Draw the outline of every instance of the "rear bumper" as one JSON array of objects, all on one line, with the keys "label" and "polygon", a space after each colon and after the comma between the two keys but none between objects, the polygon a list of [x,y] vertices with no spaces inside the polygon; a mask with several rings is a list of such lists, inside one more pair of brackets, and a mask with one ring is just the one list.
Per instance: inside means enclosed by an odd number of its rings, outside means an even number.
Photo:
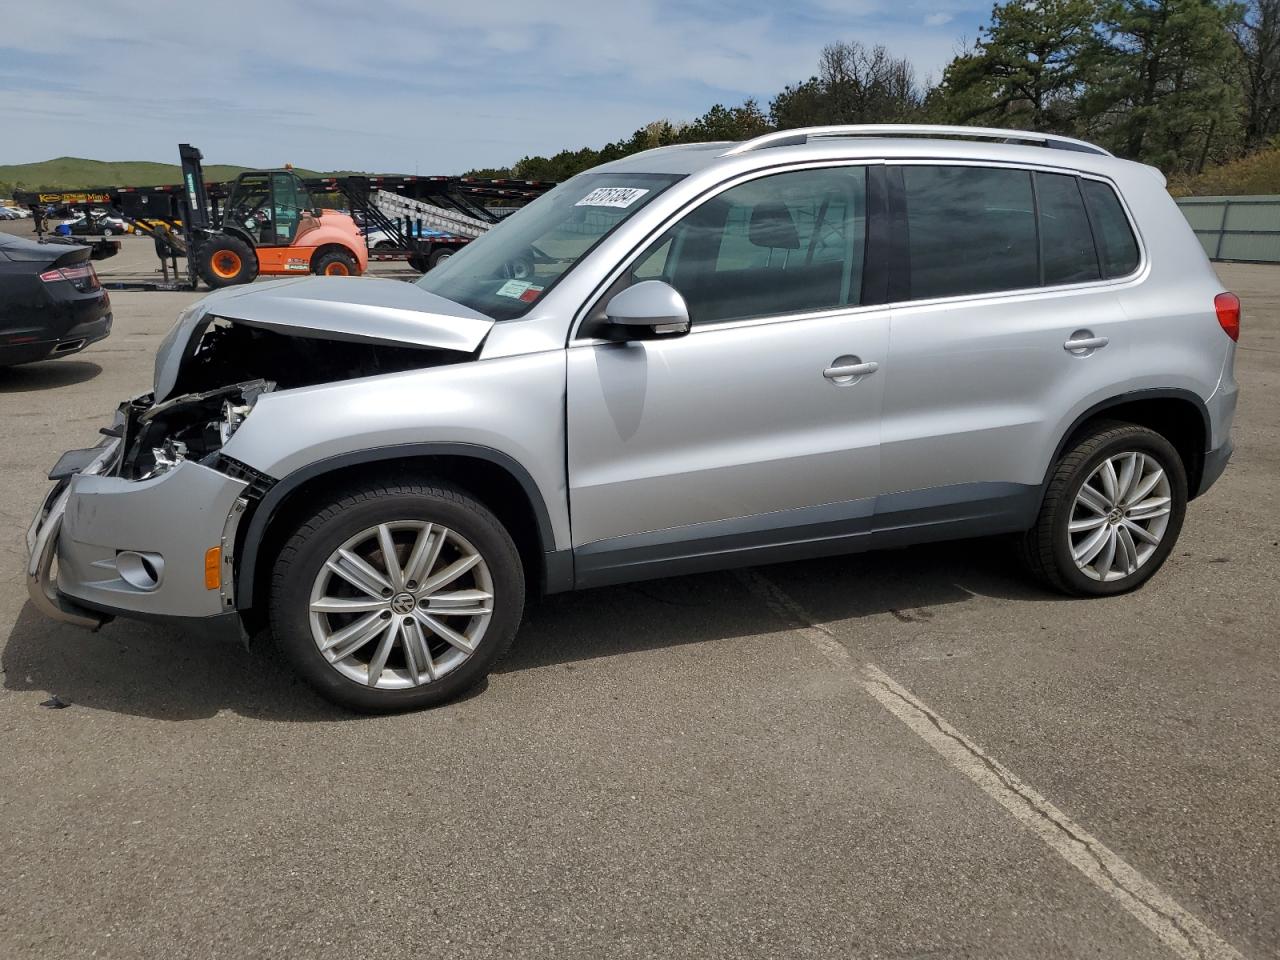
[{"label": "rear bumper", "polygon": [[1208,451],[1205,455],[1199,486],[1193,493],[1193,497],[1198,497],[1207,491],[1223,474],[1233,452],[1233,444],[1229,437],[1226,443],[1215,450]]},{"label": "rear bumper", "polygon": [[112,315],[109,311],[104,316],[73,326],[55,339],[41,340],[29,343],[0,346],[0,366],[18,365],[77,353],[92,344],[106,338],[111,333]]},{"label": "rear bumper", "polygon": [[[240,496],[247,484],[187,460],[156,478],[137,481],[107,475],[121,443],[114,439],[80,457],[86,465],[56,483],[37,512],[27,534],[27,586],[34,605],[48,617],[93,629],[116,616],[210,626],[217,632],[238,633],[239,625],[234,606],[234,543],[237,525],[247,502]],[[152,583],[139,584],[136,574],[131,576],[124,559],[132,554],[146,554],[159,572]],[[220,584],[206,586],[204,557],[214,546],[221,549]]]}]

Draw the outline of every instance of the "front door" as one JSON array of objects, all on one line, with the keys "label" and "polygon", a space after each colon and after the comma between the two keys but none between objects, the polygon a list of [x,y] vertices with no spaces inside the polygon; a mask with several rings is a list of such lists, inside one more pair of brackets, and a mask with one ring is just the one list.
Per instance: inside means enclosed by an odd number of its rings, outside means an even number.
[{"label": "front door", "polygon": [[[595,306],[568,352],[567,399],[569,500],[578,583],[583,586],[725,564],[727,554],[745,564],[815,550],[815,541],[840,542],[869,530],[879,481],[879,420],[890,322],[886,309],[862,305],[867,167],[845,166],[772,174],[727,189],[695,208],[645,249]],[[663,279],[681,292],[689,307],[693,330],[680,339],[611,343],[596,339],[606,300],[628,284],[646,279]]]}]

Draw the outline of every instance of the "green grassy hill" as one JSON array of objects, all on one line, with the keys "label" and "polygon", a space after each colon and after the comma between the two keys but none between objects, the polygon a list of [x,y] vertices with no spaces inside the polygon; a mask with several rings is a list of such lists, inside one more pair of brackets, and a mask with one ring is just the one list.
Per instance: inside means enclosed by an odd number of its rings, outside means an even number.
[{"label": "green grassy hill", "polygon": [[[180,167],[176,164],[141,161],[102,161],[69,157],[62,157],[36,163],[0,165],[0,182],[11,190],[15,188],[30,189],[56,188],[61,189],[115,186],[147,186],[178,183],[181,179]],[[204,169],[207,181],[214,182],[232,179],[238,174],[252,168],[225,164],[206,164]],[[298,168],[296,172],[303,177],[322,176],[319,172]]]}]

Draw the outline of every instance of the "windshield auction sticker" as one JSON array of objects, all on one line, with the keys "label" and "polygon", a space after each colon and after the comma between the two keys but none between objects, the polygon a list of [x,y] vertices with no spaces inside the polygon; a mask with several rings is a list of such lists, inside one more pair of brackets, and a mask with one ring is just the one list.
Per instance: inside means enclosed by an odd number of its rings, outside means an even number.
[{"label": "windshield auction sticker", "polygon": [[602,187],[594,190],[577,202],[574,206],[591,206],[621,208],[628,207],[641,197],[649,192],[649,188],[625,187]]},{"label": "windshield auction sticker", "polygon": [[527,281],[517,280],[509,280],[496,291],[498,296],[521,300],[525,302],[534,302],[543,290],[543,286],[535,285]]}]

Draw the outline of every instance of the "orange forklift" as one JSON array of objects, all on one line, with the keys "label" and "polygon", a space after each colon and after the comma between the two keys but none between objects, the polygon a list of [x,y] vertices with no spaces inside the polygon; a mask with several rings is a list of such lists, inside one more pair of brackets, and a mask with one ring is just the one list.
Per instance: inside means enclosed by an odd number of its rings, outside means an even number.
[{"label": "orange forklift", "polygon": [[[314,195],[340,196],[362,224],[380,235],[372,259],[405,261],[422,273],[466,244],[475,236],[438,222],[441,214],[456,213],[481,229],[554,187],[554,182],[427,175],[344,174],[303,179],[291,168],[247,171],[228,183],[205,183],[201,151],[189,144],[179,144],[182,184],[147,186],[115,186],[65,192],[15,191],[14,200],[33,209],[50,204],[75,210],[105,205],[128,222],[134,232],[152,238],[160,263],[163,280],[103,280],[109,289],[190,290],[203,282],[214,288],[250,282],[260,275],[360,275],[371,258],[369,242],[352,216],[315,206]],[[103,250],[98,256],[108,256],[116,250]]]},{"label": "orange forklift", "polygon": [[200,151],[187,143],[179,146],[187,201],[187,253],[191,267],[212,288],[248,283],[260,275],[360,275],[368,265],[368,250],[362,234],[351,216],[313,206],[308,188],[292,169],[244,172],[237,177],[226,196],[219,219],[215,221],[204,182]]}]

